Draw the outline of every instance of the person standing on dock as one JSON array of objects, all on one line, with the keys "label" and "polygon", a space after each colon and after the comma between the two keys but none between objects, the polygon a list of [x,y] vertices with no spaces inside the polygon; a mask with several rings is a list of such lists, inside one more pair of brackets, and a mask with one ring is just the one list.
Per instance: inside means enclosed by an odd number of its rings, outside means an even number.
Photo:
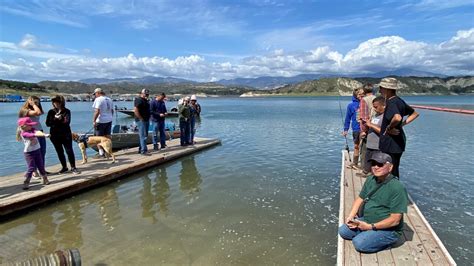
[{"label": "person standing on dock", "polygon": [[355,200],[348,216],[343,224],[339,228],[339,235],[344,239],[351,240],[356,250],[362,253],[374,253],[390,247],[397,242],[402,234],[403,224],[403,214],[407,213],[408,199],[407,191],[401,182],[391,174],[393,167],[391,155],[379,152],[372,155],[371,162],[373,175],[366,180],[359,195]]},{"label": "person standing on dock", "polygon": [[349,167],[357,169],[358,165],[359,157],[359,153],[360,131],[360,127],[357,115],[359,108],[360,100],[363,96],[363,90],[359,89],[356,89],[353,91],[352,102],[348,104],[346,114],[344,125],[344,130],[342,134],[344,136],[348,135],[349,128],[352,124],[352,132],[354,145],[353,162]]},{"label": "person standing on dock", "polygon": [[53,107],[53,109],[49,110],[46,120],[46,125],[50,128],[50,132],[51,136],[50,139],[54,146],[61,164],[62,168],[58,173],[64,173],[68,171],[66,160],[64,153],[65,149],[71,167],[71,171],[75,174],[80,174],[80,171],[77,170],[75,163],[76,162],[74,153],[72,145],[72,137],[70,125],[71,117],[71,113],[69,109],[65,107],[65,101],[64,97],[60,95],[57,95],[51,99]]},{"label": "person standing on dock", "polygon": [[92,106],[94,109],[93,119],[94,135],[97,136],[104,136],[111,139],[111,130],[114,111],[113,104],[112,100],[109,97],[105,96],[105,92],[100,88],[96,88],[93,93],[95,97],[94,102]]},{"label": "person standing on dock", "polygon": [[[403,127],[416,119],[420,115],[412,108],[406,102],[396,95],[396,92],[399,88],[398,80],[394,78],[383,78],[379,84],[381,94],[386,98],[386,105],[381,126],[381,133],[379,143],[379,149],[392,157],[394,167],[393,168],[392,174],[398,178],[400,177],[399,170],[400,161],[402,154],[405,150],[406,142],[406,138]],[[402,121],[405,116],[408,116],[406,120]]]},{"label": "person standing on dock", "polygon": [[153,137],[153,146],[154,150],[159,150],[158,143],[158,137],[160,141],[161,149],[164,149],[166,146],[165,123],[165,119],[167,115],[167,109],[164,100],[166,96],[164,92],[156,96],[156,98],[152,100],[150,104],[151,120],[154,124]]},{"label": "person standing on dock", "polygon": [[197,103],[197,99],[196,95],[192,95],[190,99],[190,105],[189,103],[191,113],[190,122],[190,138],[189,142],[192,146],[194,143],[194,137],[196,130],[195,125],[196,127],[196,121],[199,117],[201,108],[200,109],[200,105]]},{"label": "person standing on dock", "polygon": [[135,120],[138,126],[139,132],[139,148],[138,153],[144,155],[148,155],[147,143],[148,131],[149,127],[150,111],[150,105],[148,101],[149,93],[149,89],[142,89],[141,93],[140,93],[139,97],[135,98],[134,104],[134,108]]},{"label": "person standing on dock", "polygon": [[369,121],[373,116],[375,114],[373,108],[373,104],[372,102],[376,96],[373,93],[373,84],[368,83],[363,86],[364,95],[366,95],[361,99],[360,104],[360,127],[361,131],[360,136],[360,154],[361,168],[363,169],[362,173],[358,173],[355,175],[361,175],[365,177],[369,174],[370,170],[370,166],[366,157],[367,151],[367,136],[369,129],[363,121]]},{"label": "person standing on dock", "polygon": [[374,153],[379,152],[379,143],[380,129],[382,121],[385,108],[385,98],[382,96],[378,96],[372,101],[375,114],[368,120],[362,120],[363,124],[368,128],[366,147],[366,156],[365,154],[366,159],[364,168],[364,172],[371,173],[371,164],[370,159]]},{"label": "person standing on dock", "polygon": [[191,144],[189,143],[190,133],[190,114],[191,116],[189,105],[188,107],[189,101],[189,97],[185,97],[185,98],[180,100],[178,106],[179,119],[180,133],[180,142],[181,146],[185,146]]}]

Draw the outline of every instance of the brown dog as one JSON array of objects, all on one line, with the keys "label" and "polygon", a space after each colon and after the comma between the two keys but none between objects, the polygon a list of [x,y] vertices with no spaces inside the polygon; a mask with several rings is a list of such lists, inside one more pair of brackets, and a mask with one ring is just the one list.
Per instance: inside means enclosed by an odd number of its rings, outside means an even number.
[{"label": "brown dog", "polygon": [[106,159],[107,158],[112,157],[112,163],[115,163],[115,157],[112,151],[112,141],[109,139],[105,137],[101,136],[80,136],[76,133],[72,133],[72,139],[77,142],[81,152],[83,160],[82,162],[83,164],[87,163],[87,159],[86,148],[92,146],[97,146],[98,148],[102,148],[105,152]]}]

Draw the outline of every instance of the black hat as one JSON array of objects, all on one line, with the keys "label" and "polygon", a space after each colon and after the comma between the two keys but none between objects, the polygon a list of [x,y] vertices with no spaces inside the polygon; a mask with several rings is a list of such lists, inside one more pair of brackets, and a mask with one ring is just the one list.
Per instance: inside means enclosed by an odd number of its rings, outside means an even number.
[{"label": "black hat", "polygon": [[370,161],[374,161],[380,163],[388,163],[386,162],[392,163],[392,159],[391,156],[385,153],[381,152],[377,152],[376,154],[375,152],[369,160]]}]

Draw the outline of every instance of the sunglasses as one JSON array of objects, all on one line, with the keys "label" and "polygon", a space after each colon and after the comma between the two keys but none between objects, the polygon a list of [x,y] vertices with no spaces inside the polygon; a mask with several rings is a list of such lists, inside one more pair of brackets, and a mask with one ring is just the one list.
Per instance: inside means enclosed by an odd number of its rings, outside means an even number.
[{"label": "sunglasses", "polygon": [[373,161],[372,160],[371,166],[373,167],[377,166],[378,167],[382,167],[386,164],[384,163],[380,163]]}]

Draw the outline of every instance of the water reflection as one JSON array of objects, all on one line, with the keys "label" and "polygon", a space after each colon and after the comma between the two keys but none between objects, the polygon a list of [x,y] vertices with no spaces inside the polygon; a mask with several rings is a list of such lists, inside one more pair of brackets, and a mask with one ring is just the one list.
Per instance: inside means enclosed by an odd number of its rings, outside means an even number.
[{"label": "water reflection", "polygon": [[111,188],[104,193],[104,197],[99,200],[98,203],[101,217],[101,221],[103,225],[107,231],[111,231],[115,229],[119,224],[121,218],[119,202],[116,192],[115,188]]},{"label": "water reflection", "polygon": [[170,191],[170,187],[167,180],[168,179],[167,175],[166,168],[161,168],[156,170],[156,182],[154,187],[155,197],[155,203],[158,204],[160,212],[166,216],[168,213],[168,208],[169,204],[168,200],[171,194]]},{"label": "water reflection", "polygon": [[145,218],[151,218],[152,224],[156,223],[157,220],[155,215],[154,204],[154,197],[151,191],[151,181],[149,177],[145,175],[142,179],[143,183],[143,188],[141,193],[141,197],[142,217]]},{"label": "water reflection", "polygon": [[202,183],[202,179],[198,171],[195,163],[194,156],[191,156],[181,160],[182,168],[180,172],[180,188],[182,192],[186,193],[189,197],[188,203],[192,202],[199,196],[197,196],[200,189],[200,184]]}]

